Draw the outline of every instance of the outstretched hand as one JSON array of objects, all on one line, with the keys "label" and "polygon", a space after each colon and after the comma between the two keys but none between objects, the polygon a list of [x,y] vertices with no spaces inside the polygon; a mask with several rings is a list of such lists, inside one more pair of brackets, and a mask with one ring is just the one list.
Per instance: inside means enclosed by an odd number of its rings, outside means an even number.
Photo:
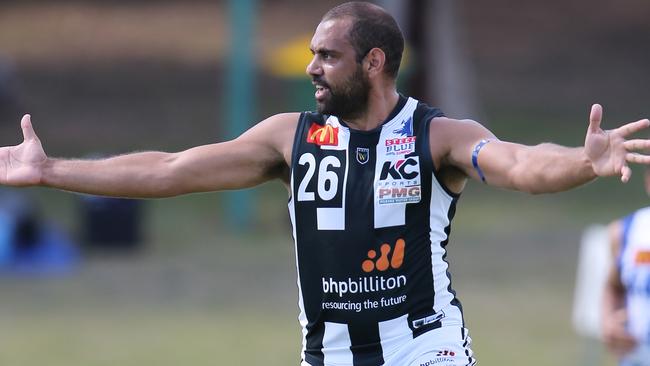
[{"label": "outstretched hand", "polygon": [[27,186],[39,184],[42,176],[42,167],[47,158],[40,141],[33,129],[30,115],[24,115],[21,121],[21,125],[23,133],[24,141],[19,145],[0,148],[0,184],[11,186]]},{"label": "outstretched hand", "polygon": [[632,172],[628,164],[632,163],[650,165],[650,156],[638,153],[638,151],[650,150],[650,139],[636,139],[626,140],[627,137],[646,128],[650,127],[650,120],[644,119],[624,125],[615,129],[605,131],[600,128],[603,113],[602,108],[599,104],[594,104],[591,109],[589,125],[585,141],[585,153],[590,160],[594,171],[597,176],[611,176],[620,175],[622,183],[626,183],[630,179]]}]

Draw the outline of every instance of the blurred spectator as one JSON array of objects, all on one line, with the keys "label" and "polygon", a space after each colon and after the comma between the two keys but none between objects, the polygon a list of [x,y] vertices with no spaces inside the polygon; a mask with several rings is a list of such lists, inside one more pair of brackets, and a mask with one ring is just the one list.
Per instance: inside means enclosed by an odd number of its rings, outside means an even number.
[{"label": "blurred spectator", "polygon": [[[645,207],[611,224],[609,229],[612,254],[611,266],[605,288],[603,300],[603,339],[608,348],[619,358],[621,366],[650,366],[650,207]],[[650,197],[650,168],[647,168],[645,174],[645,186],[646,192]]]},{"label": "blurred spectator", "polygon": [[141,200],[105,197],[90,195],[81,195],[82,241],[92,249],[111,250],[131,250],[138,249],[142,244],[141,213],[142,209]]},{"label": "blurred spectator", "polygon": [[[81,226],[80,239],[87,249],[107,251],[134,250],[141,248],[143,240],[142,220],[143,200],[100,196],[81,193],[79,210]],[[87,159],[99,159],[107,157],[99,153],[87,155]]]},{"label": "blurred spectator", "polygon": [[39,215],[36,205],[26,194],[13,190],[1,190],[0,195],[0,270],[5,273],[32,274],[48,274],[64,272],[72,268],[78,260],[78,250],[60,228],[53,224],[43,221]]}]

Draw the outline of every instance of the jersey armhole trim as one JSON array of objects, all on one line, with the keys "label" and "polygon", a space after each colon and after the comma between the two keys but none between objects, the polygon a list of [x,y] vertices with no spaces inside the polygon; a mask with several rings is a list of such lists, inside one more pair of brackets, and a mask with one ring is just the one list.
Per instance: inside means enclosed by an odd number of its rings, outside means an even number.
[{"label": "jersey armhole trim", "polygon": [[439,172],[434,162],[433,158],[431,154],[431,147],[430,134],[431,122],[433,118],[444,116],[441,111],[437,110],[435,114],[431,113],[431,115],[426,117],[425,122],[424,135],[425,143],[425,147],[427,150],[423,155],[427,161],[431,168],[434,177],[442,189],[451,197],[455,199],[459,198],[462,192],[458,193],[454,192],[446,186],[439,175]]},{"label": "jersey armhole trim", "polygon": [[293,141],[291,155],[291,162],[289,168],[289,183],[291,188],[290,193],[288,200],[289,204],[292,201],[294,193],[293,190],[293,173],[294,167],[298,160],[297,155],[298,154],[300,141],[303,134],[303,120],[308,112],[302,112],[300,113]]}]

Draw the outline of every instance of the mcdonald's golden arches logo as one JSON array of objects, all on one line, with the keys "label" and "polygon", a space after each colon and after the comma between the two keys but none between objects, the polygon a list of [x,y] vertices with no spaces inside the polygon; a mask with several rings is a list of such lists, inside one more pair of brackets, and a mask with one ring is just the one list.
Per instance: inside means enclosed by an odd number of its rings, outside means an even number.
[{"label": "mcdonald's golden arches logo", "polygon": [[322,126],[315,123],[312,123],[307,136],[307,142],[315,144],[321,146],[325,145],[330,146],[338,146],[338,127],[333,127],[330,125],[326,125]]}]

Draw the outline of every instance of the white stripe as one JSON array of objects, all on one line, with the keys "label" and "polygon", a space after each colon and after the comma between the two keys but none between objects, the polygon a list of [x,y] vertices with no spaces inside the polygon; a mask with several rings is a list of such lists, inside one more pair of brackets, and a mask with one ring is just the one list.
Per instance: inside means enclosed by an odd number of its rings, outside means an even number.
[{"label": "white stripe", "polygon": [[398,318],[385,321],[378,323],[380,337],[383,356],[384,360],[389,359],[392,354],[400,349],[405,343],[405,338],[412,338],[412,332],[408,325],[408,313]]},{"label": "white stripe", "polygon": [[323,344],[324,364],[351,365],[353,364],[353,355],[351,349],[351,341],[349,336],[348,327],[346,324],[333,323],[329,322],[324,322],[325,327],[322,344]]},{"label": "white stripe", "polygon": [[346,193],[347,182],[349,166],[348,151],[349,147],[350,133],[349,129],[341,125],[336,117],[330,116],[326,122],[326,123],[338,128],[338,146],[328,146],[326,145],[319,147],[324,150],[345,150],[345,169],[342,188],[342,206],[333,208],[324,208],[320,207],[316,209],[317,221],[317,230],[345,230],[345,221]]},{"label": "white stripe", "polygon": [[318,207],[316,210],[317,214],[317,224],[318,230],[345,230],[345,204],[343,204],[343,207],[327,208]]},{"label": "white stripe", "polygon": [[444,230],[450,223],[448,215],[453,199],[443,188],[438,181],[436,177],[432,175],[431,199],[430,208],[430,234],[432,262],[432,271],[435,295],[434,298],[434,311],[438,312],[444,309],[445,315],[441,322],[442,326],[449,325],[462,325],[462,315],[459,309],[455,306],[448,306],[455,296],[448,289],[450,281],[447,275],[448,264],[442,258],[446,250],[440,244],[449,238]]},{"label": "white stripe", "polygon": [[301,359],[304,360],[305,356],[307,329],[308,321],[306,315],[302,293],[298,256],[298,251],[295,216],[295,203],[293,195],[294,189],[294,180],[293,171],[292,171],[290,180],[291,188],[291,197],[288,204],[289,211],[292,228],[292,233],[294,240],[294,245],[296,261],[298,296],[298,304],[300,311],[298,319],[301,326],[302,338]]},{"label": "white stripe", "polygon": [[[376,147],[376,159],[374,183],[374,227],[379,228],[405,225],[406,207],[407,203],[379,204],[378,186],[383,165],[388,161],[396,161],[404,156],[388,156],[386,150],[385,141],[390,139],[404,137],[393,132],[400,127],[402,122],[412,116],[417,106],[418,101],[410,97],[407,102],[400,112],[390,121],[383,125],[380,135],[379,141]],[[416,135],[416,131],[412,132]]]}]

